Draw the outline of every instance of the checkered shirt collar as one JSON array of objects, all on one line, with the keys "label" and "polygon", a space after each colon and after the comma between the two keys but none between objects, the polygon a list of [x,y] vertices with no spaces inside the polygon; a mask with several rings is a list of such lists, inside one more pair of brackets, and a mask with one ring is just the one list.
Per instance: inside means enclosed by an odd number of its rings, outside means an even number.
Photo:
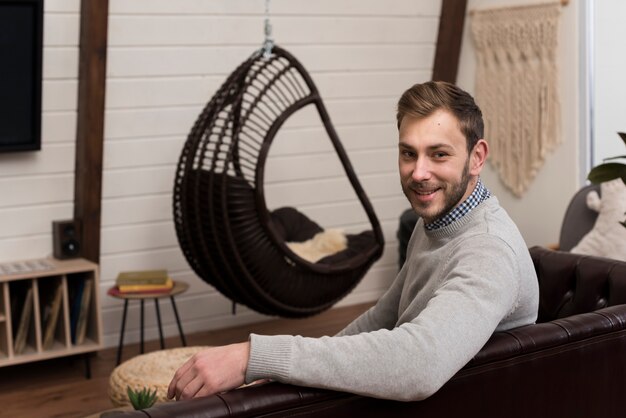
[{"label": "checkered shirt collar", "polygon": [[425,229],[431,231],[447,226],[466,215],[473,209],[491,196],[490,192],[482,183],[480,176],[476,185],[472,193],[464,202],[453,209],[445,215],[430,223],[425,225]]}]

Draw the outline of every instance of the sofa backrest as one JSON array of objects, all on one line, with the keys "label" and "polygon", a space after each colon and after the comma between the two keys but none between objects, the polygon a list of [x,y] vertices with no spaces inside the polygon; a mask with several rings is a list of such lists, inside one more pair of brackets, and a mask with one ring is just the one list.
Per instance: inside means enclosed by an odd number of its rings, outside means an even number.
[{"label": "sofa backrest", "polygon": [[626,263],[618,260],[612,260],[595,257],[588,257],[561,251],[555,251],[536,246],[529,249],[533,260],[539,281],[540,295],[540,301],[537,322],[545,322],[581,313],[590,312],[610,306],[621,304],[626,304]]}]

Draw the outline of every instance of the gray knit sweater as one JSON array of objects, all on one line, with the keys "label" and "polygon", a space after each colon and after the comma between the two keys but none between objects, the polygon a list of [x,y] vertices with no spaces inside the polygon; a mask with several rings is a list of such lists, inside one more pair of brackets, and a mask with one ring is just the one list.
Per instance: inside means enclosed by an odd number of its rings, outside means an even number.
[{"label": "gray knit sweater", "polygon": [[389,289],[374,306],[334,337],[308,338],[297,336],[265,336],[250,334],[251,348],[245,382],[268,378],[288,383],[350,392],[374,397],[408,401],[423,399],[433,394],[471,359],[482,347],[495,330],[504,330],[535,322],[538,308],[538,286],[536,274],[526,245],[517,228],[495,197],[491,197],[460,219],[445,227],[432,231],[425,231],[422,219],[418,222],[408,246],[406,263]]}]

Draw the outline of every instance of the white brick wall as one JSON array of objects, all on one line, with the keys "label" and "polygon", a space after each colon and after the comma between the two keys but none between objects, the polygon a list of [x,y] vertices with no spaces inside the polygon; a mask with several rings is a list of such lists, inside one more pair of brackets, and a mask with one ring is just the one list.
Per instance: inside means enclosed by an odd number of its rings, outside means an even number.
[{"label": "white brick wall", "polygon": [[[102,214],[101,298],[106,345],[117,345],[122,304],[105,295],[120,270],[167,268],[174,278],[187,280],[192,288],[176,300],[187,332],[223,327],[265,318],[241,307],[236,317],[230,315],[230,303],[191,272],[179,248],[174,231],[171,212],[174,171],[183,144],[196,117],[228,74],[263,43],[264,0],[110,0]],[[397,180],[394,108],[398,95],[411,84],[430,79],[441,2],[358,0],[272,0],[271,7],[274,40],[297,57],[309,71],[317,85],[355,169],[376,210],[388,241],[384,255],[342,305],[378,299],[395,275],[397,247],[394,240],[399,215],[407,206]],[[39,153],[0,155],[0,261],[44,256],[51,252],[51,221],[72,217],[74,153],[78,56],[79,0],[47,0],[45,19],[43,149]],[[287,122],[273,145],[267,167],[266,190],[270,208],[293,204],[324,226],[359,231],[369,226],[314,110],[302,110]],[[127,341],[138,340],[138,308],[132,303],[127,324]],[[168,303],[161,304],[166,335],[177,334]],[[157,338],[152,303],[147,304],[147,338]]]}]

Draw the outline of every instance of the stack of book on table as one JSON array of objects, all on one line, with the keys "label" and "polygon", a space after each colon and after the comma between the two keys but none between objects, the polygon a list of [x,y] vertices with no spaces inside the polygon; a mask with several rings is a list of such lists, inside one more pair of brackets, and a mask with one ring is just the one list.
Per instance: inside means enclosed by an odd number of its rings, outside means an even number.
[{"label": "stack of book on table", "polygon": [[173,287],[174,283],[168,275],[167,270],[148,270],[144,271],[132,271],[119,273],[116,282],[116,286],[109,291],[109,294],[114,296],[119,295],[148,294],[152,294],[169,293]]}]

